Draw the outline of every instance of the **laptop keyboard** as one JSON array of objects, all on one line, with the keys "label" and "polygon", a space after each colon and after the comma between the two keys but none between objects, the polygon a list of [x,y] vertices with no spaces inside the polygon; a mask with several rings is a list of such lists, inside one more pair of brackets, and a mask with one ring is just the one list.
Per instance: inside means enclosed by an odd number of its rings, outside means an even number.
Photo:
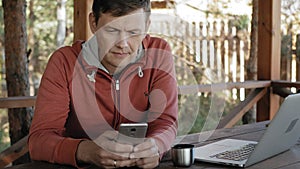
[{"label": "laptop keyboard", "polygon": [[215,157],[219,159],[233,160],[236,161],[242,161],[248,158],[249,154],[253,151],[256,145],[257,144],[254,144],[250,143],[246,145],[241,147],[241,148],[234,150],[222,152],[211,156],[211,157]]}]

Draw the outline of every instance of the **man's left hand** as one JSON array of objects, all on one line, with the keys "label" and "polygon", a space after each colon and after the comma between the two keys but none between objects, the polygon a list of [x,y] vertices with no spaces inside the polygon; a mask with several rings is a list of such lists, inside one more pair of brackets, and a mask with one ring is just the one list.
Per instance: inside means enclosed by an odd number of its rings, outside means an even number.
[{"label": "man's left hand", "polygon": [[158,148],[154,139],[152,138],[147,138],[144,142],[135,146],[132,153],[131,152],[130,157],[131,159],[135,158],[139,159],[136,163],[138,167],[143,168],[155,168],[159,163],[159,153]]}]

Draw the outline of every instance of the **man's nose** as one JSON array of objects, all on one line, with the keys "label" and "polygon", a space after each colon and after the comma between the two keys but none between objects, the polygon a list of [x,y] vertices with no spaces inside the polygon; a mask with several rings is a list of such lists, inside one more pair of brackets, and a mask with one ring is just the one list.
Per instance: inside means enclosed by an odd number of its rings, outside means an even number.
[{"label": "man's nose", "polygon": [[121,48],[124,48],[128,46],[128,41],[129,37],[124,33],[121,33],[119,39],[120,40],[116,43],[116,47],[117,46]]}]

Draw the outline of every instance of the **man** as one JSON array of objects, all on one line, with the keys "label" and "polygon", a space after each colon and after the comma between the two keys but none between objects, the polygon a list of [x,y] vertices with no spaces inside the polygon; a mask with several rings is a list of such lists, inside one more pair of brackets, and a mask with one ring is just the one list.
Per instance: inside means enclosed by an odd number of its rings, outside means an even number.
[{"label": "man", "polygon": [[[94,165],[104,168],[130,167],[135,166],[142,168],[153,168],[157,166],[162,156],[170,147],[176,135],[177,125],[177,88],[173,60],[169,45],[162,39],[151,37],[146,34],[150,24],[150,0],[93,0],[93,12],[89,15],[90,27],[94,35],[88,42],[79,41],[70,46],[59,49],[52,54],[42,79],[37,98],[34,117],[32,123],[28,142],[30,154],[32,159],[72,165],[76,167],[82,167],[88,165]],[[118,130],[121,123],[137,123],[144,122],[149,124],[146,136],[143,142],[136,145],[118,142]]]}]

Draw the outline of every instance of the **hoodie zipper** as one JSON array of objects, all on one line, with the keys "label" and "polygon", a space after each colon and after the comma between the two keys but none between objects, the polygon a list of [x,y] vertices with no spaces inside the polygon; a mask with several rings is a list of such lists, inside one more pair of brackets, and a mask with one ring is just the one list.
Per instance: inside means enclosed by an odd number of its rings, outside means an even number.
[{"label": "hoodie zipper", "polygon": [[[123,74],[126,70],[122,72],[118,78],[113,78],[115,85],[114,83],[115,93],[115,109],[116,109],[114,113],[115,117],[113,124],[115,129],[117,129],[119,125],[121,116],[120,113],[121,109],[120,111],[120,78],[121,78]],[[144,74],[143,73],[141,66],[138,66],[138,67],[137,71],[138,69],[137,75],[141,78],[142,78]]]},{"label": "hoodie zipper", "polygon": [[116,91],[119,91],[120,90],[120,86],[118,78],[116,81],[115,87]]},{"label": "hoodie zipper", "polygon": [[114,128],[117,129],[119,125],[120,117],[120,83],[119,79],[114,79],[115,83],[115,110],[116,108],[114,115],[115,115],[114,124]]}]

